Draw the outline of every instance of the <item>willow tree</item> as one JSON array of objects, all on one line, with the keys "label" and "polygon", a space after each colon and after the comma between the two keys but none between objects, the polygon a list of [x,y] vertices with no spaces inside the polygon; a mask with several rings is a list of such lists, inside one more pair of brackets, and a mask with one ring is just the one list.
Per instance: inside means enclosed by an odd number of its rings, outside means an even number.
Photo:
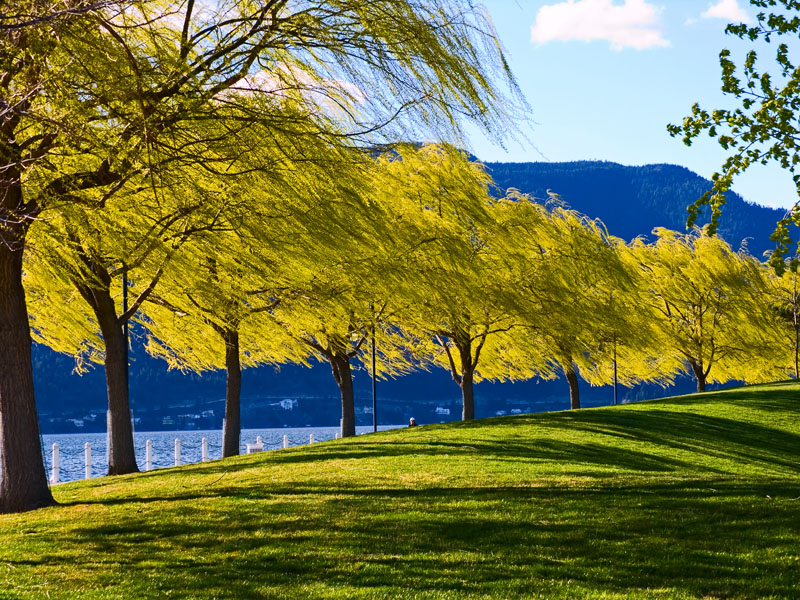
[{"label": "willow tree", "polygon": [[[294,160],[283,150],[306,132],[296,122],[267,137],[264,128],[255,123],[246,131],[230,131],[223,121],[197,127],[202,137],[223,137],[235,139],[239,156],[232,167],[227,145],[206,147],[207,162],[202,165],[161,166],[158,176],[159,187],[153,190],[147,178],[137,177],[106,201],[101,209],[90,211],[67,205],[55,216],[35,223],[32,248],[26,265],[26,288],[38,300],[29,307],[36,324],[35,337],[55,350],[74,355],[80,362],[87,350],[104,362],[108,392],[109,475],[138,471],[130,422],[126,335],[128,324],[158,285],[163,274],[182,252],[205,257],[205,266],[216,265],[218,254],[230,253],[229,260],[243,247],[224,244],[228,231],[239,231],[242,237],[266,234],[256,228],[291,218],[289,210],[306,214],[313,195],[312,171],[316,181],[332,177],[329,164],[337,164],[338,189],[344,189],[344,173],[354,154],[338,152],[325,141],[312,138],[306,141],[303,160]],[[75,339],[85,328],[68,329],[63,325],[73,322],[76,315],[63,314],[76,309],[75,303],[54,292],[59,280],[70,282],[91,309],[94,332],[87,340]],[[229,384],[230,428],[226,450],[238,452],[240,368],[231,366]],[[229,324],[218,331],[227,341],[231,362],[238,353],[235,322],[238,318],[222,316]],[[283,112],[293,114],[307,126],[309,115],[302,115],[303,108],[283,100]],[[205,286],[212,275],[207,268],[193,271]],[[245,97],[240,106],[260,107],[264,104]],[[181,289],[193,285],[170,278],[171,285]],[[188,239],[201,238],[198,245],[182,249]],[[250,259],[261,250],[255,244],[249,245]],[[286,236],[287,227],[276,228],[272,235]],[[225,164],[228,172],[222,178],[216,171]],[[276,200],[281,194],[293,201],[280,203]],[[297,189],[304,189],[303,198],[295,199]],[[213,301],[204,310],[215,313]],[[121,295],[120,279],[128,282]],[[318,116],[314,120],[321,126],[325,118]],[[322,166],[307,161],[312,155]],[[53,318],[53,312],[61,312],[61,318]],[[258,193],[248,192],[247,188],[258,188]],[[131,295],[130,307],[123,299]],[[230,91],[228,97],[244,93]],[[262,215],[263,224],[253,219]]]},{"label": "willow tree", "polygon": [[[383,330],[377,345],[381,375],[400,372],[409,365],[391,342],[394,337],[388,307],[393,281],[402,267],[405,249],[395,245],[394,188],[385,185],[396,181],[379,176],[383,169],[367,152],[356,152],[338,168],[335,180],[322,170],[307,164],[298,164],[283,188],[266,188],[267,176],[247,177],[237,194],[243,211],[242,221],[229,235],[188,244],[180,272],[174,271],[164,292],[154,295],[146,310],[151,352],[166,358],[172,365],[197,371],[225,366],[228,377],[223,455],[238,454],[240,375],[240,354],[249,364],[291,362],[308,363],[312,358],[329,362],[341,396],[343,438],[355,434],[352,359],[363,358],[364,343],[376,327]],[[221,361],[220,342],[225,344],[225,362]]]},{"label": "willow tree", "polygon": [[[464,116],[497,136],[510,124],[508,100],[519,96],[486,14],[466,0],[266,0],[230,0],[201,8],[193,2],[69,0],[52,5],[32,0],[13,0],[2,5],[0,39],[0,219],[4,223],[0,248],[0,392],[2,467],[0,512],[21,511],[53,503],[42,464],[32,380],[31,345],[22,279],[22,257],[30,224],[46,211],[81,202],[82,191],[97,189],[100,205],[135,173],[157,174],[160,166],[188,161],[206,164],[205,145],[222,139],[197,135],[197,123],[215,120],[219,111],[238,104],[237,96],[225,91],[238,86],[266,99],[289,97],[336,112],[345,125],[332,132],[308,122],[306,137],[326,137],[340,145],[355,141],[372,143],[384,133],[409,128],[433,135],[459,136]],[[234,132],[257,122],[274,131],[296,121],[293,114],[243,107],[226,125]],[[290,149],[302,155],[303,136]]]},{"label": "willow tree", "polygon": [[488,237],[492,221],[490,188],[491,180],[481,165],[470,161],[468,157],[450,147],[428,146],[417,151],[383,156],[388,188],[395,190],[391,201],[398,222],[392,227],[395,247],[403,248],[404,265],[398,272],[396,288],[404,306],[397,317],[399,326],[409,339],[409,350],[423,364],[440,366],[448,370],[462,392],[462,419],[475,418],[474,383],[481,378],[501,376],[494,368],[501,353],[497,338],[513,327],[502,296],[513,292],[509,282],[503,279],[502,262]]},{"label": "willow tree", "polygon": [[[225,207],[217,185],[201,187],[203,179],[196,174],[180,186],[163,186],[157,198],[152,198],[149,188],[132,190],[136,198],[132,202],[123,190],[107,200],[102,210],[86,211],[69,204],[49,218],[37,221],[32,227],[30,248],[25,261],[25,282],[35,339],[56,351],[75,356],[80,367],[88,361],[103,363],[106,377],[108,405],[108,475],[119,475],[137,471],[129,403],[127,328],[143,303],[157,287],[173,256],[189,238],[227,226],[220,217]],[[76,294],[87,306],[73,301]],[[79,326],[75,320],[85,320]]]},{"label": "willow tree", "polygon": [[[365,343],[371,339],[375,354],[375,377],[397,376],[414,368],[415,362],[403,349],[398,318],[411,300],[403,293],[416,283],[408,268],[409,261],[436,237],[419,219],[418,198],[430,193],[429,180],[437,178],[454,157],[465,164],[465,159],[450,147],[430,145],[421,148],[399,143],[393,150],[374,158],[378,151],[364,154],[354,178],[357,182],[349,197],[333,196],[317,212],[316,222],[303,226],[306,237],[301,255],[294,258],[290,286],[271,316],[293,339],[301,344],[319,361],[328,362],[341,395],[341,437],[355,436],[355,404],[353,384],[354,362],[368,363]],[[415,172],[414,178],[398,180],[398,168]],[[413,208],[403,202],[413,196]]]},{"label": "willow tree", "polygon": [[251,245],[242,243],[242,237],[233,231],[225,235],[216,235],[213,239],[195,240],[189,244],[191,250],[168,275],[162,292],[154,294],[144,308],[144,324],[148,331],[147,350],[151,355],[165,359],[170,367],[198,372],[223,368],[226,372],[225,413],[223,424],[223,457],[238,455],[240,450],[242,369],[256,365],[306,361],[306,356],[271,320],[263,318],[263,314],[272,310],[278,301],[273,288],[266,288],[264,280],[243,259],[241,248],[254,249]]},{"label": "willow tree", "polygon": [[386,303],[377,306],[373,300],[377,290],[359,286],[368,280],[355,275],[349,268],[350,264],[319,266],[318,277],[303,286],[296,287],[288,300],[284,301],[274,312],[275,323],[282,327],[285,333],[306,349],[311,358],[328,363],[340,394],[341,414],[340,432],[342,437],[355,436],[355,402],[353,380],[353,362],[360,359],[362,363],[369,363],[365,356],[367,348],[366,344],[377,329],[380,333],[376,338],[376,351],[380,357],[383,373],[387,370],[383,365],[395,366],[386,358],[394,353],[401,358],[390,341],[395,335],[387,327]]},{"label": "willow tree", "polygon": [[764,273],[768,283],[764,300],[772,310],[775,317],[775,324],[776,345],[791,349],[781,354],[789,358],[780,362],[789,366],[784,370],[796,379],[800,378],[800,286],[798,280],[798,270],[800,266],[796,260],[788,261],[786,270],[780,275],[774,273]]},{"label": "willow tree", "polygon": [[593,385],[615,384],[614,400],[617,401],[616,384],[627,386],[644,383],[658,384],[664,386],[673,383],[675,375],[680,371],[680,361],[673,356],[662,352],[665,343],[663,330],[658,324],[659,316],[651,301],[650,292],[636,256],[629,245],[616,238],[609,238],[614,250],[614,260],[619,262],[611,272],[612,276],[604,289],[600,291],[597,305],[601,318],[597,321],[593,344],[589,345],[587,355],[592,360],[581,368],[581,377]]},{"label": "willow tree", "polygon": [[[446,366],[462,390],[467,418],[474,416],[473,386],[478,360],[496,346],[486,341],[509,327],[495,312],[493,302],[499,295],[479,300],[488,290],[479,288],[474,268],[487,272],[495,267],[483,255],[483,242],[477,237],[479,222],[489,222],[489,179],[481,167],[450,145],[409,146],[401,144],[378,158],[376,163],[364,169],[365,204],[333,202],[329,208],[329,227],[341,228],[340,240],[321,254],[305,282],[298,278],[297,287],[276,309],[274,315],[294,338],[307,345],[319,359],[329,362],[342,399],[342,436],[355,434],[352,361],[365,359],[364,345],[376,325],[380,332],[377,341],[380,375],[395,375],[415,368],[418,362]],[[469,310],[480,303],[481,309],[475,308],[474,323],[464,324]]]},{"label": "willow tree", "polygon": [[775,348],[772,335],[772,317],[764,300],[765,282],[761,264],[751,257],[735,252],[722,240],[700,233],[682,235],[665,229],[657,229],[658,240],[651,246],[637,240],[632,250],[637,254],[651,294],[651,302],[659,314],[658,324],[664,334],[664,354],[671,354],[682,361],[685,369],[696,379],[698,392],[703,392],[708,382],[724,382],[730,380],[757,382],[776,376]]},{"label": "willow tree", "polygon": [[309,164],[285,162],[280,173],[242,175],[226,195],[238,203],[224,212],[226,227],[209,235],[195,236],[187,241],[182,253],[173,260],[173,267],[165,276],[164,284],[144,306],[144,323],[149,333],[148,349],[151,354],[165,359],[171,367],[198,372],[222,368],[226,370],[226,396],[223,438],[223,458],[239,454],[242,368],[260,364],[307,363],[310,350],[287,333],[272,316],[277,307],[297,294],[301,282],[315,275],[325,253],[335,246],[342,233],[337,227],[329,225],[333,195],[345,196],[349,170],[341,163],[335,183],[325,169]]},{"label": "willow tree", "polygon": [[626,264],[621,255],[622,242],[608,235],[600,223],[558,206],[548,206],[529,197],[512,192],[497,208],[502,214],[503,236],[513,240],[514,247],[508,254],[518,291],[513,297],[513,309],[520,327],[514,334],[514,343],[529,366],[538,376],[549,378],[561,372],[569,385],[571,409],[580,408],[578,374],[593,384],[613,383],[613,361],[625,364],[621,377],[624,383],[638,381],[645,369],[640,358],[634,360],[647,342],[647,318],[630,311],[637,291],[635,273]]}]

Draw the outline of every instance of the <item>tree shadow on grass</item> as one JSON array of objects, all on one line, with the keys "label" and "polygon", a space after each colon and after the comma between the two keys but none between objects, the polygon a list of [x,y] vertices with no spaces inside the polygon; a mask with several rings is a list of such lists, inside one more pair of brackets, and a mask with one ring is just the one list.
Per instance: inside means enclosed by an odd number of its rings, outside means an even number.
[{"label": "tree shadow on grass", "polygon": [[800,452],[800,435],[780,429],[721,417],[661,410],[652,410],[631,415],[615,411],[574,413],[554,415],[554,419],[542,425],[592,433],[645,443],[655,448],[660,446],[675,449],[679,449],[722,458],[733,458],[743,463],[759,464],[795,474],[800,473],[800,461],[796,460]]},{"label": "tree shadow on grass", "polygon": [[[712,472],[716,470],[705,458],[733,459],[744,468],[752,467],[765,468],[780,474],[800,474],[800,435],[780,429],[716,416],[659,409],[642,412],[614,411],[580,411],[551,414],[546,420],[529,417],[511,417],[488,436],[486,425],[471,438],[467,427],[453,428],[448,442],[440,436],[427,436],[422,429],[407,433],[399,439],[384,438],[379,441],[358,438],[341,442],[324,444],[298,452],[277,452],[264,459],[271,464],[283,464],[376,457],[449,454],[454,455],[474,454],[512,461],[536,461],[604,467],[634,471],[670,471],[691,468]],[[674,449],[692,453],[691,460],[674,458]],[[569,439],[580,433],[589,435],[579,439]],[[620,441],[633,443],[624,448]]]},{"label": "tree shadow on grass", "polygon": [[[737,466],[736,471],[756,470],[777,475],[800,475],[800,435],[785,430],[718,416],[669,410],[658,408],[645,411],[608,410],[575,411],[549,414],[547,419],[527,415],[493,420],[492,425],[467,423],[452,427],[443,436],[441,427],[407,430],[322,443],[288,450],[270,451],[257,455],[184,466],[180,470],[164,469],[134,476],[141,482],[174,476],[179,473],[187,477],[210,475],[222,477],[236,472],[278,465],[322,464],[327,461],[397,457],[456,456],[524,463],[532,462],[585,470],[587,476],[595,476],[604,471],[661,472],[701,471],[705,473],[721,472],[720,460]],[[102,486],[106,480],[98,479],[95,485]]]},{"label": "tree shadow on grass", "polygon": [[[103,518],[15,537],[23,550],[7,562],[14,568],[45,571],[53,581],[63,573],[88,572],[94,586],[116,585],[117,597],[161,598],[166,594],[195,598],[450,598],[475,597],[528,598],[538,594],[552,598],[616,596],[703,598],[795,598],[800,582],[796,549],[800,541],[800,436],[784,429],[654,404],[643,410],[596,410],[504,418],[483,423],[450,425],[445,437],[440,426],[388,433],[137,475],[140,488],[78,502]],[[549,465],[563,479],[523,478],[518,485],[459,484],[448,487],[434,481],[406,486],[384,480],[317,478],[303,470],[295,481],[271,480],[270,467],[308,464],[314,469],[332,469],[324,462],[394,457],[401,466],[414,457],[470,459]],[[711,469],[716,459],[732,459],[750,474],[746,479]],[[754,405],[792,415],[793,389],[784,397]],[[24,544],[40,535],[50,536],[52,553],[24,551]],[[169,477],[173,488],[161,496],[160,477]],[[61,589],[64,598],[75,596],[69,577]],[[741,402],[752,404],[753,393],[734,391]]]},{"label": "tree shadow on grass", "polygon": [[541,593],[551,597],[578,597],[585,593],[627,594],[652,590],[673,590],[676,596],[730,598],[794,598],[800,576],[793,561],[800,538],[797,501],[787,500],[800,495],[800,481],[793,479],[742,483],[728,478],[587,487],[455,487],[354,489],[347,485],[280,484],[269,487],[225,490],[238,500],[235,511],[227,513],[224,505],[204,502],[165,503],[137,515],[118,507],[114,523],[90,524],[54,534],[56,548],[79,543],[82,552],[41,558],[53,567],[80,568],[64,563],[93,557],[93,568],[110,569],[122,563],[126,569],[119,573],[121,589],[138,589],[141,597],[153,597],[167,589],[188,597],[252,598],[314,596],[320,585],[334,597],[376,597],[389,586],[395,597],[495,596],[525,598]]}]

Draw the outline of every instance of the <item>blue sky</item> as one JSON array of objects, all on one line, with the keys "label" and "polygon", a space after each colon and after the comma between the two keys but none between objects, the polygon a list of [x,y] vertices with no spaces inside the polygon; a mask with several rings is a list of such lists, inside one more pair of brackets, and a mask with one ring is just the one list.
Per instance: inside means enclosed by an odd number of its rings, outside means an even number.
[{"label": "blue sky", "polygon": [[[708,109],[732,105],[720,90],[719,51],[728,47],[736,57],[748,49],[748,45],[723,32],[729,20],[755,19],[756,10],[743,0],[483,0],[510,58],[515,73],[533,111],[532,144],[509,144],[506,150],[493,145],[477,135],[472,135],[473,151],[484,161],[533,161],[608,160],[630,165],[669,163],[683,165],[708,178],[721,165],[725,155],[711,139],[702,140],[689,147],[666,134],[667,123],[680,123],[696,100]],[[763,205],[789,207],[798,199],[790,175],[776,167],[759,167],[737,179],[733,188],[746,199]],[[774,53],[762,53],[766,61]]]}]

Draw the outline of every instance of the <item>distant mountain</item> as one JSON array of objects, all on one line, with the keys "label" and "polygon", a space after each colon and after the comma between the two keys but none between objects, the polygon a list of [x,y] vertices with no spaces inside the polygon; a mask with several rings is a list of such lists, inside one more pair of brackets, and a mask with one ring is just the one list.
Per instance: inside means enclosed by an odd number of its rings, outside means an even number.
[{"label": "distant mountain", "polygon": [[[567,163],[487,163],[490,173],[501,190],[512,187],[544,199],[549,191],[557,193],[569,207],[603,221],[612,234],[628,240],[640,235],[648,236],[654,227],[663,226],[680,231],[685,230],[686,207],[711,188],[711,182],[684,168],[671,165],[628,167],[608,162],[575,162]],[[167,372],[165,364],[146,355],[142,349],[143,341],[134,335],[131,372],[131,399],[139,430],[220,427],[226,377],[220,372],[199,375]],[[326,363],[310,369],[292,365],[277,371],[270,367],[245,370],[243,377],[243,427],[273,427],[285,425],[337,425],[339,417],[338,390]],[[105,383],[101,366],[82,376],[72,374],[73,361],[38,345],[33,351],[37,398],[43,431],[104,431]],[[404,423],[413,415],[421,424],[460,418],[460,391],[444,370],[412,374],[398,380],[378,383],[380,423]],[[476,390],[476,414],[481,418],[498,412],[550,410],[568,407],[567,387],[563,381],[545,382],[533,381],[512,384],[480,383]],[[730,193],[719,233],[736,248],[746,238],[751,253],[758,256],[770,248],[769,235],[783,211],[753,205]],[[371,385],[364,370],[356,370],[357,422],[371,424]],[[582,384],[582,403],[586,406],[609,404],[613,396],[608,388],[590,388]],[[635,400],[664,395],[664,391],[654,385],[621,390],[621,398]],[[693,384],[684,380],[672,393],[692,392]]]},{"label": "distant mountain", "polygon": [[[640,235],[651,237],[652,228],[662,226],[678,231],[685,231],[688,206],[712,188],[712,182],[683,167],[665,164],[630,167],[610,162],[582,161],[558,163],[487,163],[489,172],[500,189],[515,188],[539,198],[546,198],[549,191],[557,193],[569,207],[594,218],[601,218],[611,234],[629,240]],[[784,216],[785,211],[761,206],[747,202],[736,193],[729,193],[718,233],[737,250],[744,239],[751,254],[760,258],[764,251],[774,249],[774,244],[769,239],[777,220]],[[709,211],[707,207],[698,225],[707,224]]]}]

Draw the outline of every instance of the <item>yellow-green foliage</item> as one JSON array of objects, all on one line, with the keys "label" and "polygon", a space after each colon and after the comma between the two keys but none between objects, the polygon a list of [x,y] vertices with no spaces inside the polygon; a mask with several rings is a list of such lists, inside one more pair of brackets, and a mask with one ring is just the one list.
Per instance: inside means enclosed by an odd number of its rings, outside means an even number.
[{"label": "yellow-green foliage", "polygon": [[[189,238],[220,226],[219,215],[225,209],[223,193],[226,184],[193,172],[194,178],[169,185],[165,177],[161,178],[162,188],[154,195],[146,179],[136,178],[97,208],[87,209],[86,204],[68,204],[57,210],[45,211],[44,216],[32,225],[25,264],[24,282],[28,296],[28,305],[34,338],[57,351],[75,355],[80,369],[86,361],[101,362],[104,356],[104,347],[96,315],[87,301],[91,289],[110,294],[114,302],[116,315],[122,317],[122,280],[127,278],[129,306],[146,290],[155,289],[164,271],[172,268],[172,260]],[[89,203],[94,196],[88,192],[84,199]]]},{"label": "yellow-green foliage", "polygon": [[800,282],[798,282],[798,265],[796,261],[789,261],[786,270],[779,276],[771,267],[764,269],[764,276],[767,286],[763,300],[774,317],[772,330],[766,330],[773,336],[772,340],[775,347],[774,355],[772,355],[777,371],[796,378],[800,375]]},{"label": "yellow-green foliage", "polygon": [[452,148],[428,145],[415,152],[408,148],[398,156],[386,156],[383,160],[389,179],[379,189],[391,190],[387,205],[392,225],[388,239],[395,257],[395,284],[400,301],[396,322],[406,338],[406,344],[418,361],[454,370],[454,378],[465,369],[458,348],[469,347],[470,360],[477,365],[482,355],[489,355],[489,360],[482,361],[476,377],[505,377],[507,370],[492,359],[500,350],[499,336],[511,327],[506,307],[500,299],[511,292],[511,282],[503,280],[504,273],[495,266],[497,258],[490,239],[493,220],[491,198],[488,193],[491,180],[480,165]]},{"label": "yellow-green foliage", "polygon": [[[69,284],[97,284],[83,259],[89,254],[112,274],[111,292],[119,302],[121,267],[128,263],[132,298],[158,277],[158,287],[146,305],[144,322],[151,332],[150,351],[177,368],[201,370],[224,366],[224,330],[238,331],[243,365],[324,360],[332,353],[360,359],[369,366],[368,341],[376,327],[378,376],[399,376],[419,366],[439,365],[458,374],[473,368],[475,379],[516,380],[576,371],[591,384],[611,383],[615,358],[620,383],[669,382],[681,369],[712,381],[760,381],[785,374],[791,360],[767,292],[768,272],[753,258],[732,252],[725,243],[701,234],[681,235],[660,229],[654,245],[636,239],[630,246],[606,232],[602,224],[551,203],[545,204],[512,190],[499,201],[489,195],[491,180],[482,167],[448,145],[402,146],[376,157],[360,151],[347,152],[322,145],[307,149],[316,153],[313,163],[293,163],[275,149],[252,153],[252,160],[282,164],[276,174],[249,173],[226,179],[197,175],[191,182],[163,190],[154,202],[148,191],[132,190],[140,200],[135,211],[122,192],[100,211],[69,210],[36,224],[26,272],[36,338],[84,360],[102,359],[102,345],[93,318]],[[780,295],[781,281],[772,277],[772,293]],[[336,179],[330,177],[329,164],[340,164]]]},{"label": "yellow-green foliage", "polygon": [[681,359],[687,372],[712,382],[724,382],[732,379],[753,382],[775,379],[782,376],[776,353],[774,317],[769,310],[765,292],[765,266],[748,255],[736,253],[723,241],[700,232],[681,234],[663,229],[656,229],[658,238],[652,246],[637,240],[631,250],[638,258],[650,292],[650,299],[659,316],[657,323],[664,333],[661,353]]},{"label": "yellow-green foliage", "polygon": [[[336,183],[328,179],[326,169],[312,164],[295,164],[285,161],[280,176],[254,174],[234,179],[235,183],[225,193],[227,204],[213,230],[192,237],[172,261],[158,294],[144,307],[146,325],[152,335],[148,347],[152,354],[165,358],[174,367],[202,370],[223,367],[225,358],[223,336],[226,331],[238,331],[243,366],[251,366],[259,363],[306,362],[310,350],[292,337],[271,314],[278,305],[295,299],[302,301],[300,283],[318,277],[325,258],[345,237],[343,228],[336,225],[336,218],[346,207],[360,202],[356,190],[346,187],[348,183],[358,184],[345,169],[350,163],[353,170],[363,159],[352,153],[348,163],[343,163]],[[323,164],[330,157],[317,155]]]},{"label": "yellow-green foliage", "polygon": [[512,271],[516,291],[510,296],[511,308],[519,328],[513,334],[513,343],[518,348],[516,358],[538,376],[553,377],[556,373],[577,370],[591,384],[608,384],[613,378],[613,356],[615,346],[620,382],[629,383],[645,380],[661,380],[665,373],[654,368],[652,327],[646,313],[630,310],[639,304],[641,291],[635,272],[625,258],[625,243],[607,234],[600,223],[558,206],[548,206],[513,190],[496,206],[501,227],[495,237],[505,239],[502,253],[506,267]]}]

